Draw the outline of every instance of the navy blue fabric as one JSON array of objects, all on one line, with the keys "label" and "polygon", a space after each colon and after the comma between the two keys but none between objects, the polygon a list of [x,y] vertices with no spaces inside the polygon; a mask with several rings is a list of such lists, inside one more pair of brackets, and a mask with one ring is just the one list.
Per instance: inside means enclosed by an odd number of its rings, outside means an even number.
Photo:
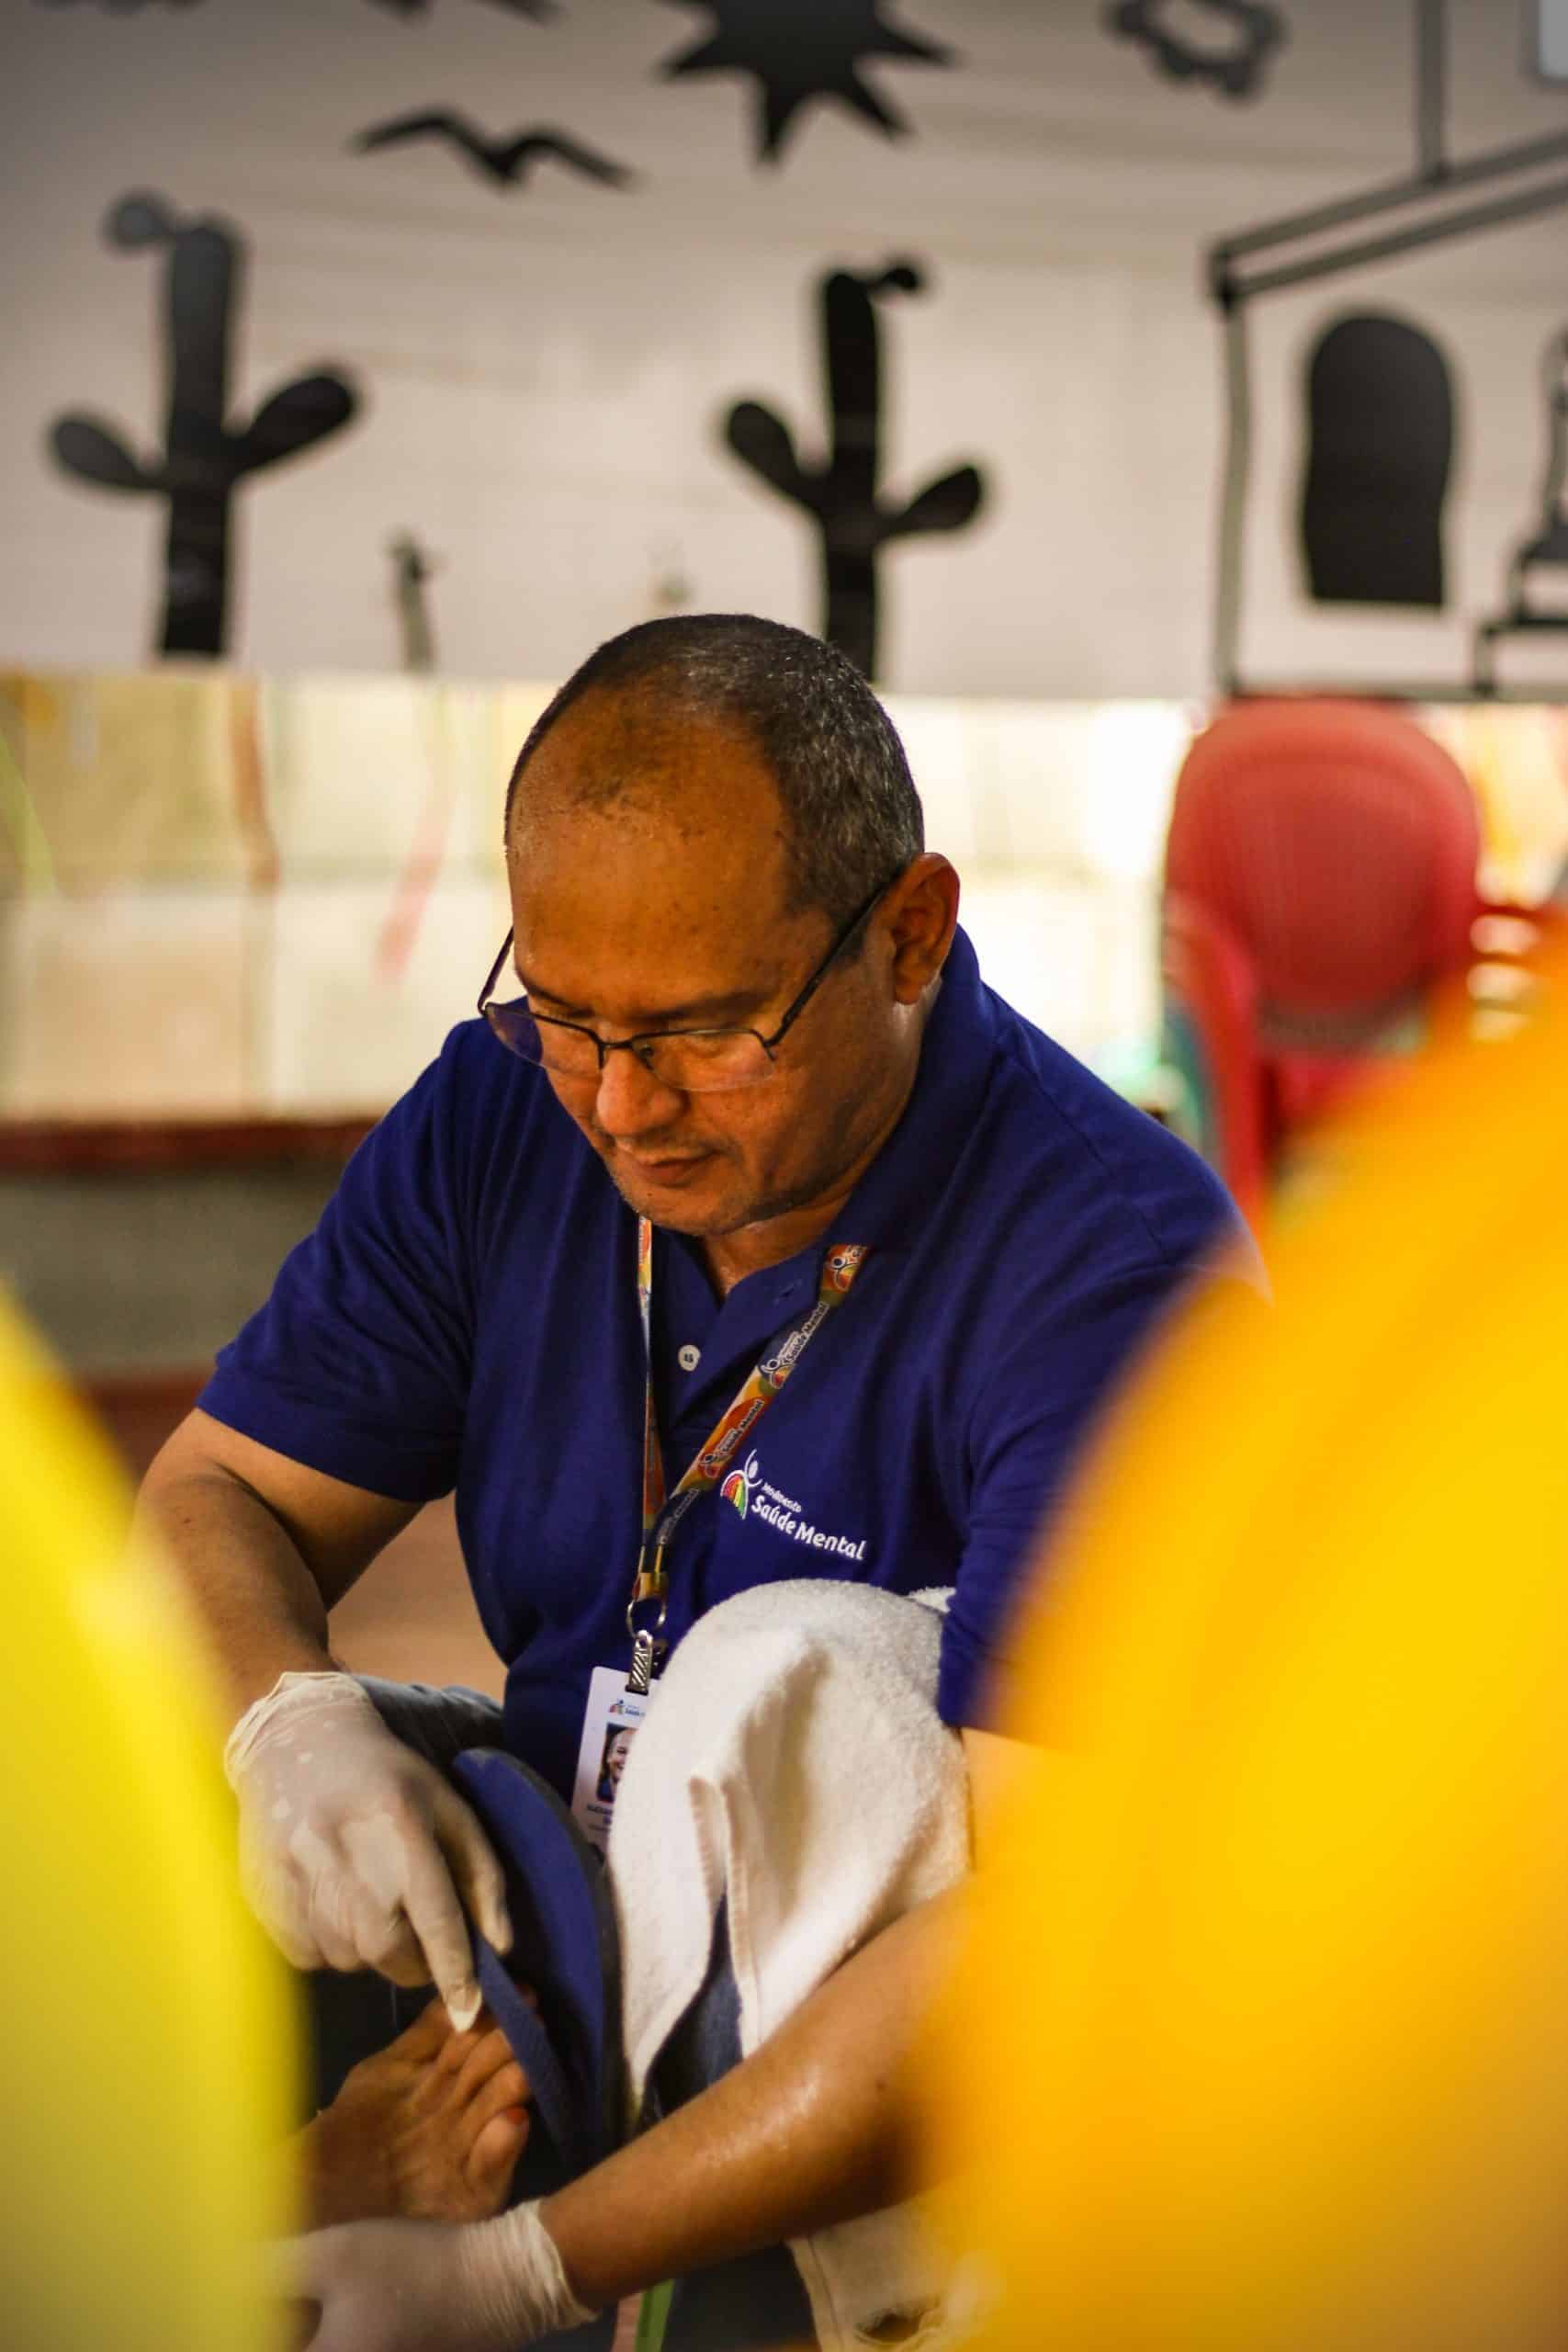
[{"label": "navy blue fabric", "polygon": [[[747,1514],[711,1496],[688,1511],[672,1548],[671,1635],[716,1601],[764,1580],[839,1575],[898,1591],[956,1585],[944,1629],[939,1704],[948,1724],[984,1724],[1021,1571],[1101,1399],[1195,1261],[1241,1230],[1226,1194],[1203,1162],[989,992],[961,932],[928,1025],[917,1082],[902,1121],[836,1225],[831,1238],[871,1245],[868,1264],[757,1431]],[[316,1232],[286,1261],[268,1303],[223,1352],[201,1404],[220,1419],[309,1466],[380,1494],[419,1502],[456,1487],[458,1529],[482,1621],[507,1668],[506,1746],[570,1792],[591,1668],[628,1657],[624,1615],[639,1536],[643,1349],[635,1291],[636,1221],[536,1069],[517,1061],[476,1020],[454,1030],[440,1057],[356,1152]],[[718,1303],[695,1243],[662,1231],[656,1238],[655,1385],[671,1485],[771,1337],[811,1302],[822,1245],[748,1278]]]},{"label": "navy blue fabric", "polygon": [[[552,1787],[513,1757],[486,1747],[458,1756],[452,1776],[480,1818],[503,1869],[514,1942],[504,1962],[475,1931],[476,1965],[486,2001],[528,2077],[536,2109],[555,2145],[563,2183],[602,2161],[620,2143],[619,1950],[604,1867]],[[516,1992],[513,1976],[526,1983],[537,1997],[537,2011],[531,2010]]]},{"label": "navy blue fabric", "polygon": [[477,1928],[472,1929],[476,1972],[486,2006],[526,2077],[536,2121],[543,2123],[560,2161],[562,2181],[575,2177],[600,2158],[581,2154],[572,2082],[558,2053],[557,2041],[511,1975],[505,1961]]},{"label": "navy blue fabric", "polygon": [[[808,2297],[788,2248],[780,2244],[673,2281],[664,2352],[774,2352],[774,2347],[804,2348],[818,2342]],[[645,2107],[648,2120],[671,2112],[741,2063],[739,1996],[730,1957],[727,1897],[720,1898],[705,1982],[685,2014],[673,2029],[655,2064]]]}]

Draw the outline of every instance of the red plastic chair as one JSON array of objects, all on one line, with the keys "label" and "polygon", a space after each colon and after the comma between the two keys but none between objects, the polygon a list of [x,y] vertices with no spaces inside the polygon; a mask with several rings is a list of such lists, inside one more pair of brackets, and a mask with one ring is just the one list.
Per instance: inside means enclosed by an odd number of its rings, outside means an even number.
[{"label": "red plastic chair", "polygon": [[1247,1220],[1257,1224],[1266,1203],[1269,1168],[1270,1119],[1263,1064],[1257,1048],[1257,980],[1250,960],[1217,918],[1199,902],[1173,894],[1164,903],[1161,938],[1165,1062],[1182,1080],[1183,1103],[1175,1122],[1223,1177]]},{"label": "red plastic chair", "polygon": [[1201,1124],[1214,1136],[1213,1159],[1251,1213],[1288,1135],[1334,1105],[1385,1057],[1391,1035],[1420,1015],[1438,982],[1471,963],[1481,837],[1472,788],[1452,758],[1409,718],[1382,704],[1304,699],[1247,702],[1224,710],[1193,743],[1179,776],[1167,848],[1163,930],[1167,1036],[1196,1069]]}]

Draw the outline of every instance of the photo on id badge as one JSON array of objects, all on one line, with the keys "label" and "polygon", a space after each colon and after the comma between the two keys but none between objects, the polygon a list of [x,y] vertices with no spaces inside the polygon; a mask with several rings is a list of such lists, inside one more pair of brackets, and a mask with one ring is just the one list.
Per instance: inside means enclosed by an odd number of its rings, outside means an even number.
[{"label": "photo on id badge", "polygon": [[635,1694],[627,1690],[626,1668],[597,1668],[592,1676],[578,1758],[571,1810],[585,1836],[603,1854],[606,1848],[616,1795],[637,1729],[647,1714],[653,1694]]}]

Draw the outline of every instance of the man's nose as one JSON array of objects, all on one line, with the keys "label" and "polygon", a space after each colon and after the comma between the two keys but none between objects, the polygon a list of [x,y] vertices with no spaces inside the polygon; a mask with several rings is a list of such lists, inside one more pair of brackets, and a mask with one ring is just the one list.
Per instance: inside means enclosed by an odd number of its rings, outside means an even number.
[{"label": "man's nose", "polygon": [[616,1139],[632,1139],[667,1126],[685,1098],[655,1075],[633,1051],[619,1050],[607,1053],[600,1077],[595,1102],[595,1121],[603,1132]]}]

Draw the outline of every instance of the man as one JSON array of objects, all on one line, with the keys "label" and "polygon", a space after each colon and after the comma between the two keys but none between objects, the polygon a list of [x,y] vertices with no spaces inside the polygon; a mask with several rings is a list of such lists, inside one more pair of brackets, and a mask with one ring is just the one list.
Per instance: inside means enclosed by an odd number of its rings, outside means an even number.
[{"label": "man", "polygon": [[[434,1980],[460,2025],[479,2006],[458,1893],[492,1942],[507,1937],[494,1859],[446,1780],[398,1740],[327,1651],[329,1608],[422,1502],[451,1488],[480,1616],[508,1667],[503,1739],[570,1798],[581,1755],[596,1765],[633,1663],[648,1667],[726,1597],[787,1577],[843,1578],[902,1594],[950,1586],[936,1701],[964,1743],[978,1858],[1016,1756],[987,1719],[1021,1567],[1099,1405],[1176,1287],[1235,1226],[1223,1191],[1198,1160],[988,994],[956,922],[958,876],[923,841],[919,807],[895,730],[854,669],[820,642],[758,619],[712,616],[649,624],[600,649],[554,700],[520,754],[507,806],[513,932],[485,993],[491,1028],[470,1022],[355,1157],[336,1197],[150,1476],[146,1502],[199,1599],[243,1719],[230,1753],[257,1905],[297,1962]],[[311,2240],[306,2275],[330,2352],[500,2352],[634,2291],[870,2211],[903,2192],[906,2061],[942,1903],[917,1909],[854,1952],[755,2053],[543,2206],[466,2231],[372,2224]]]}]

